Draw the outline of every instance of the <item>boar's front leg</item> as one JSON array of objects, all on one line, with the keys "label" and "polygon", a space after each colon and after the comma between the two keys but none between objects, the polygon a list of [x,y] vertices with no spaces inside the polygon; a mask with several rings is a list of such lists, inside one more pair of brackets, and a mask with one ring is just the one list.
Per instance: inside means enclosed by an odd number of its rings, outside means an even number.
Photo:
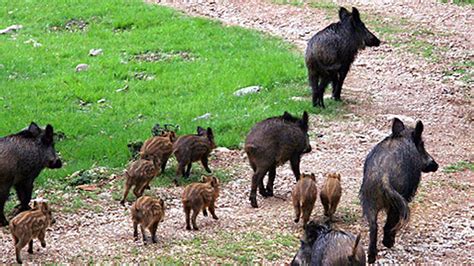
[{"label": "boar's front leg", "polygon": [[15,190],[17,191],[17,195],[21,205],[19,212],[26,211],[24,210],[29,210],[30,208],[29,204],[31,200],[33,187],[33,180],[25,180],[15,185]]},{"label": "boar's front leg", "polygon": [[297,182],[299,181],[301,175],[300,170],[300,156],[298,155],[299,156],[294,156],[294,157],[290,159],[291,168],[293,172]]},{"label": "boar's front leg", "polygon": [[207,157],[203,157],[201,160],[203,166],[208,173],[212,173],[212,172],[208,165],[208,159]]}]

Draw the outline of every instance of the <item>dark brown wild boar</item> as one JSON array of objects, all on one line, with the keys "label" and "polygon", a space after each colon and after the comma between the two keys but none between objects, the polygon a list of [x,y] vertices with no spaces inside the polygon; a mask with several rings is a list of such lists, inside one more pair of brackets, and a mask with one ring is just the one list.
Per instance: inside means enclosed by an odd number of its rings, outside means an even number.
[{"label": "dark brown wild boar", "polygon": [[[250,196],[250,200],[252,207],[257,208],[258,206],[256,197],[257,185],[260,193],[263,197],[273,196],[273,186],[277,167],[290,160],[292,170],[298,182],[300,175],[300,170],[299,166],[302,154],[310,152],[311,148],[309,141],[308,130],[308,115],[305,111],[301,120],[286,112],[281,116],[269,118],[258,123],[252,128],[246,139],[245,148],[251,166],[254,172],[252,178],[252,182]],[[263,184],[263,179],[268,171],[268,180],[266,190]]]},{"label": "dark brown wild boar", "polygon": [[[208,216],[206,208],[208,209],[214,219],[218,219],[215,213],[215,203],[219,194],[219,181],[216,177],[208,176],[203,176],[203,183],[193,183],[187,186],[183,192],[182,197],[182,201],[185,214],[186,218],[186,229],[191,230],[190,220],[192,221],[193,229],[198,230],[196,223],[196,218],[200,211],[202,210],[204,216]],[[193,211],[192,216],[191,215],[191,210]]]},{"label": "dark brown wild boar", "polygon": [[161,135],[153,137],[145,141],[140,150],[140,157],[143,159],[159,159],[161,163],[161,172],[164,172],[168,160],[173,151],[173,144],[176,140],[176,136],[175,132],[171,131],[164,131]]},{"label": "dark brown wild boar", "polygon": [[[178,184],[178,177],[181,176],[189,178],[191,169],[192,163],[200,160],[203,166],[208,173],[212,172],[208,165],[208,157],[211,152],[216,146],[212,129],[208,127],[206,131],[202,127],[197,127],[197,135],[187,135],[179,137],[177,141],[173,144],[173,152],[176,157],[178,164],[176,178],[174,181],[177,186]],[[185,172],[185,167],[187,168]]]},{"label": "dark brown wild boar", "polygon": [[364,250],[360,241],[360,233],[357,237],[351,234],[338,229],[333,228],[328,224],[319,224],[312,221],[306,225],[303,239],[301,241],[300,249],[293,259],[290,265],[292,266],[303,265],[313,265],[317,266],[334,265],[365,265],[366,260]]},{"label": "dark brown wild boar", "polygon": [[332,220],[338,204],[340,200],[342,191],[340,182],[341,176],[339,173],[331,173],[327,175],[327,178],[320,193],[320,198],[322,203],[324,207],[324,215],[328,217]]},{"label": "dark brown wild boar", "polygon": [[149,230],[151,234],[153,243],[157,243],[156,231],[159,223],[163,221],[165,213],[165,208],[163,199],[155,199],[151,197],[147,196],[141,196],[138,200],[134,202],[131,208],[131,214],[133,223],[134,231],[134,236],[135,240],[138,240],[138,230],[137,228],[139,224],[141,229],[144,244],[147,245],[146,238],[145,228]]},{"label": "dark brown wild boar", "polygon": [[10,231],[12,235],[15,247],[17,263],[22,264],[21,251],[28,243],[28,251],[31,255],[33,252],[33,239],[39,239],[43,248],[46,247],[45,236],[47,228],[54,222],[51,211],[46,202],[40,202],[34,201],[34,205],[33,209],[21,213],[14,217],[10,222]]},{"label": "dark brown wild boar", "polygon": [[133,192],[137,199],[142,196],[145,189],[149,188],[149,184],[154,177],[160,173],[160,166],[161,164],[159,159],[145,160],[147,159],[138,159],[130,164],[125,173],[124,176],[126,178],[123,198],[120,203],[124,205],[130,189],[133,186],[135,186]]},{"label": "dark brown wild boar", "polygon": [[44,130],[32,122],[27,129],[21,131],[15,134],[0,138],[0,226],[4,226],[8,224],[4,214],[4,206],[9,194],[9,189],[13,186],[17,192],[20,203],[18,207],[19,212],[30,209],[29,205],[32,194],[34,181],[36,178],[45,167],[53,169],[62,167],[62,163],[55,150],[53,136],[53,127],[48,124]]},{"label": "dark brown wild boar", "polygon": [[309,220],[315,203],[317,199],[317,188],[314,174],[302,174],[301,178],[297,183],[292,192],[292,199],[295,212],[295,218],[294,222],[298,223],[301,216],[303,220],[303,226],[306,225]]}]

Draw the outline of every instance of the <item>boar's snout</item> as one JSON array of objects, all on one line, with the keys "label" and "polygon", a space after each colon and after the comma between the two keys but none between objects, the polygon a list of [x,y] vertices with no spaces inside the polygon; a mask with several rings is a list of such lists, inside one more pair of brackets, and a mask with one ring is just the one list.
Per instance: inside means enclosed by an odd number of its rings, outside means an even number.
[{"label": "boar's snout", "polygon": [[309,153],[313,150],[312,149],[311,145],[308,144],[303,152],[304,153]]},{"label": "boar's snout", "polygon": [[422,169],[422,172],[428,173],[429,172],[436,172],[438,170],[439,166],[433,159],[430,159],[428,163],[424,169]]},{"label": "boar's snout", "polygon": [[49,162],[47,167],[51,169],[57,169],[62,167],[62,163],[61,159],[57,158]]},{"label": "boar's snout", "polygon": [[381,43],[381,42],[375,35],[370,32],[368,32],[368,38],[365,40],[366,46],[371,47],[378,47]]}]

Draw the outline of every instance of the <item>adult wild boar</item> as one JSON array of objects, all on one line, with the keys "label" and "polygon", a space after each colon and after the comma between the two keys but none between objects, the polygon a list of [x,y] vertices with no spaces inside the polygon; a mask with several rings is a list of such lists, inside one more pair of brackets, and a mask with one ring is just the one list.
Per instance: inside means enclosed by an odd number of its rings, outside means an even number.
[{"label": "adult wild boar", "polygon": [[0,138],[0,226],[4,226],[8,224],[4,214],[4,207],[5,203],[8,198],[10,188],[14,186],[20,201],[19,211],[24,211],[30,209],[29,204],[32,195],[33,185],[35,179],[45,167],[53,169],[62,167],[62,163],[55,150],[53,136],[53,127],[48,124],[44,130],[36,125],[33,121],[28,128],[15,134]]},{"label": "adult wild boar", "polygon": [[408,222],[410,212],[408,204],[413,198],[416,193],[421,177],[421,172],[434,172],[438,169],[438,165],[432,157],[426,152],[422,138],[423,124],[420,120],[417,122],[415,128],[407,127],[399,119],[394,118],[392,128],[392,134],[376,145],[368,155],[364,165],[364,176],[359,195],[361,200],[364,215],[368,221],[370,228],[370,238],[368,254],[368,262],[371,263],[375,262],[377,251],[377,216],[380,210],[385,210],[387,214],[387,219],[384,228],[384,235],[382,243],[390,249],[394,244],[397,231]]},{"label": "adult wild boar", "polygon": [[[292,170],[297,182],[300,177],[300,161],[302,154],[310,152],[311,148],[309,141],[308,130],[308,113],[304,112],[303,117],[299,119],[286,112],[281,116],[269,118],[258,123],[252,128],[246,139],[245,148],[251,166],[254,172],[252,178],[252,182],[250,196],[251,207],[258,208],[256,197],[257,185],[261,195],[265,197],[269,196],[273,196],[273,185],[276,174],[276,167],[282,165],[287,161],[290,160]],[[269,173],[266,189],[263,184],[263,179],[267,172]]]},{"label": "adult wild boar", "polygon": [[333,90],[332,97],[336,100],[340,100],[340,96],[343,84],[350,67],[358,52],[368,46],[380,46],[380,40],[368,30],[360,18],[359,11],[353,7],[351,14],[346,8],[340,7],[339,14],[340,21],[332,24],[317,33],[309,40],[305,55],[306,67],[307,65],[309,82],[312,89],[312,100],[313,106],[319,106],[324,108],[323,95],[326,86],[331,82]]}]

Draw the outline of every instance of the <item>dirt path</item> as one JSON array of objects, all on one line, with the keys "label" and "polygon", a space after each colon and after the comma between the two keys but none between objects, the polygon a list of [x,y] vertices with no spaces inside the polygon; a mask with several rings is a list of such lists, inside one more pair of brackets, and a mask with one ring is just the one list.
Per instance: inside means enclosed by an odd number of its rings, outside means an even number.
[{"label": "dirt path", "polygon": [[[425,2],[416,5],[391,3],[375,4],[370,0],[371,4],[357,4],[362,14],[370,14],[369,19],[377,22],[381,29],[389,32],[386,42],[380,47],[363,51],[354,64],[345,82],[342,97],[346,103],[347,114],[336,120],[326,120],[318,116],[311,116],[313,153],[303,156],[301,171],[317,173],[320,188],[325,172],[338,171],[343,175],[343,196],[337,212],[338,225],[352,232],[362,232],[364,247],[368,244],[367,224],[362,218],[357,194],[361,183],[363,162],[369,150],[389,132],[389,119],[394,115],[402,115],[406,119],[421,119],[424,123],[426,148],[443,168],[463,160],[474,162],[472,90],[472,68],[467,67],[467,73],[457,70],[464,69],[460,64],[474,58],[474,36],[468,25],[473,25],[473,8]],[[160,240],[157,245],[144,246],[132,240],[128,210],[121,207],[112,198],[112,191],[105,189],[89,205],[98,207],[98,211],[82,211],[70,214],[60,212],[57,225],[49,233],[50,247],[32,256],[23,253],[26,260],[34,262],[141,261],[146,260],[166,262],[184,261],[219,262],[246,262],[245,255],[249,253],[256,262],[287,263],[298,247],[296,241],[302,230],[292,222],[293,211],[290,202],[290,191],[295,182],[288,164],[278,169],[275,191],[278,197],[267,199],[258,198],[260,209],[251,209],[247,199],[251,173],[244,155],[241,151],[217,152],[211,166],[233,171],[234,179],[223,187],[218,203],[218,222],[199,216],[198,220],[201,230],[197,233],[184,231],[184,220],[179,200],[181,188],[154,188],[153,192],[165,198],[168,205],[167,219],[159,228]],[[394,248],[388,250],[379,245],[379,263],[433,262],[452,263],[474,263],[473,228],[474,199],[472,189],[474,178],[472,171],[446,173],[441,170],[432,174],[425,174],[412,207],[412,220],[400,234]],[[182,10],[186,13],[220,20],[227,24],[252,28],[285,38],[303,50],[308,39],[321,28],[336,20],[336,10],[318,9],[307,6],[276,5],[262,0],[246,4],[236,2],[193,4],[178,2],[163,4]],[[0,235],[0,262],[11,263],[14,258],[10,236],[4,230]],[[319,218],[323,212],[318,199],[312,218]],[[232,241],[245,247],[233,251]],[[73,195],[63,195],[65,201],[72,200]],[[339,1],[346,6],[355,1]],[[229,254],[219,250],[223,245]],[[429,52],[422,47],[433,47]]]}]

